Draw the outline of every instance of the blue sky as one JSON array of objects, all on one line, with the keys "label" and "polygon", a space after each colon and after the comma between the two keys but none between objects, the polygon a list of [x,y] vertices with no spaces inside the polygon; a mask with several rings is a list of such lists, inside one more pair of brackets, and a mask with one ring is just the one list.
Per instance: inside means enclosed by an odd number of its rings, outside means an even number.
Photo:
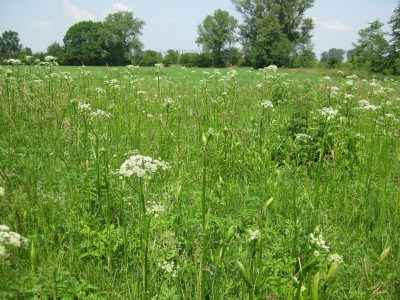
[{"label": "blue sky", "polygon": [[[132,10],[136,16],[146,22],[141,39],[146,49],[165,51],[169,49],[174,49],[186,51],[199,50],[198,46],[195,42],[197,35],[197,25],[203,21],[206,16],[212,14],[218,8],[226,10],[240,20],[240,16],[235,10],[230,0],[117,0],[113,1],[103,0],[0,0],[0,34],[7,30],[13,30],[18,32],[22,44],[34,51],[44,51],[53,42],[58,42],[62,44],[62,40],[68,28],[79,21],[86,20],[103,21],[107,14],[120,10]],[[323,52],[331,48],[352,49],[352,43],[357,41],[359,30],[367,27],[368,23],[378,19],[385,23],[389,20],[398,4],[398,0],[316,0],[313,8],[307,11],[306,16],[314,18],[317,25],[314,31],[314,49],[318,56]]]}]

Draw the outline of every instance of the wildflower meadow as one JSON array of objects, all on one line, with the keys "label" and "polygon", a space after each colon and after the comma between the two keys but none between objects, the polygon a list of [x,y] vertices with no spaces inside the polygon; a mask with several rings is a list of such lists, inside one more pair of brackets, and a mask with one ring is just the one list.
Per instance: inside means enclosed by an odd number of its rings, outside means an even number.
[{"label": "wildflower meadow", "polygon": [[329,71],[320,72],[285,70],[272,66],[257,70],[246,68],[212,69],[165,67],[161,64],[151,67],[59,67],[54,57],[47,57],[44,61],[11,61],[0,70],[0,299],[317,299],[400,299],[400,85],[397,77],[373,79],[367,75]]}]

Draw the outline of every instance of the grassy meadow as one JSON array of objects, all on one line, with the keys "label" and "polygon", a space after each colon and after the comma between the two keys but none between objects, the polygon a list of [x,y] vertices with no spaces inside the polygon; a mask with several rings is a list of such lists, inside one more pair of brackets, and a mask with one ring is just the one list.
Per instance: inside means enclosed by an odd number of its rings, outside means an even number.
[{"label": "grassy meadow", "polygon": [[49,63],[44,66],[0,66],[0,299],[374,299],[400,299],[400,92],[398,78],[376,79],[347,72],[306,70],[277,70],[272,66],[262,70],[238,69],[153,68],[59,67]]}]

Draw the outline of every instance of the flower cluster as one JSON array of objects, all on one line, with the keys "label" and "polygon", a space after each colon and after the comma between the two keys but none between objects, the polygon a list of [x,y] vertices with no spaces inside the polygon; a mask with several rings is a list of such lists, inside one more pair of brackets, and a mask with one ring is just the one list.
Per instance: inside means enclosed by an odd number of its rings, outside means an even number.
[{"label": "flower cluster", "polygon": [[163,170],[171,169],[168,163],[163,161],[160,159],[154,159],[150,157],[141,155],[133,155],[128,158],[125,162],[123,162],[120,168],[117,173],[123,177],[128,178],[134,175],[140,178],[148,177],[153,175],[159,168]]},{"label": "flower cluster", "polygon": [[376,110],[380,108],[381,107],[373,105],[367,100],[360,100],[358,101],[359,107],[359,109],[366,110]]},{"label": "flower cluster", "polygon": [[91,105],[88,103],[82,103],[80,101],[77,108],[79,108],[77,109],[83,112],[90,112],[91,110]]},{"label": "flower cluster", "polygon": [[98,109],[95,111],[90,112],[90,117],[95,118],[102,118],[106,119],[110,118],[110,117],[109,113],[106,112],[102,110]]},{"label": "flower cluster", "polygon": [[160,268],[170,274],[174,279],[177,275],[177,272],[179,268],[179,266],[174,264],[176,263],[173,261],[164,261],[161,263],[159,263]]},{"label": "flower cluster", "polygon": [[10,231],[9,227],[5,225],[0,225],[0,257],[2,256],[6,256],[7,252],[5,246],[8,245],[16,247],[27,247],[28,243],[28,241],[26,238],[15,232]]},{"label": "flower cluster", "polygon": [[269,66],[264,68],[264,70],[273,71],[274,73],[277,72],[278,68],[276,65],[271,65]]},{"label": "flower cluster", "polygon": [[163,102],[162,106],[168,108],[173,106],[175,102],[174,101],[173,99],[169,98],[165,98],[164,100],[164,104]]},{"label": "flower cluster", "polygon": [[298,133],[297,135],[296,133],[295,139],[297,140],[304,141],[308,141],[312,139],[313,138],[309,135],[302,133]]},{"label": "flower cluster", "polygon": [[321,115],[330,119],[334,119],[338,114],[338,110],[336,110],[331,107],[325,107],[320,110]]},{"label": "flower cluster", "polygon": [[165,211],[164,205],[163,207],[162,205],[155,203],[151,203],[151,206],[148,208],[147,209],[146,213],[149,215],[156,217],[158,217],[159,213],[161,213]]},{"label": "flower cluster", "polygon": [[320,230],[319,226],[317,226],[314,232],[310,234],[310,238],[311,242],[312,243],[321,248],[322,250],[329,251],[329,247],[327,246],[322,233]]},{"label": "flower cluster", "polygon": [[274,106],[272,102],[273,101],[267,100],[262,100],[260,104],[262,108],[266,109],[271,108],[275,107]]},{"label": "flower cluster", "polygon": [[258,229],[254,230],[250,229],[248,230],[249,236],[250,241],[254,241],[258,239],[260,235],[260,231]]}]

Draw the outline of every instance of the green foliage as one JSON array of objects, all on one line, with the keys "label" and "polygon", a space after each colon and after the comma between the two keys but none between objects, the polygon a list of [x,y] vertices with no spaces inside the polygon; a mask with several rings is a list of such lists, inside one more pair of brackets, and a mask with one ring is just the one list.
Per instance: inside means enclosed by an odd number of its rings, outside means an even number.
[{"label": "green foliage", "polygon": [[178,62],[179,56],[179,52],[175,50],[169,49],[165,55],[163,59],[163,64],[166,66],[168,66],[172,64],[177,64]]},{"label": "green foliage", "polygon": [[203,52],[199,54],[196,60],[196,66],[203,68],[205,68],[210,67],[214,65],[214,56],[212,53],[208,52]]},{"label": "green foliage", "polygon": [[10,31],[4,31],[1,36],[0,39],[0,55],[1,63],[4,59],[13,58],[17,58],[23,48],[22,44],[20,44],[20,40],[17,32],[9,30]]},{"label": "green foliage", "polygon": [[104,65],[105,61],[102,56],[103,54],[103,48],[100,39],[100,30],[103,26],[101,22],[83,21],[75,24],[69,28],[63,40],[65,52],[64,57],[65,64],[70,65]]},{"label": "green foliage", "polygon": [[189,53],[184,53],[179,56],[179,64],[180,64],[185,67],[192,67],[197,65],[197,61],[199,54],[195,53],[191,53],[187,52]]},{"label": "green foliage", "polygon": [[[356,75],[330,70],[279,70],[274,65],[257,71],[249,68],[208,69],[169,67],[60,67],[48,61],[28,65],[14,64],[0,67],[0,188],[0,221],[28,239],[28,248],[19,248],[7,245],[7,254],[0,257],[0,299],[11,299],[276,299],[361,299],[374,298],[396,299],[398,294],[400,233],[399,206],[399,87],[397,77],[371,81],[366,73]],[[168,162],[170,169],[155,173],[153,161],[139,153]],[[130,169],[121,167],[128,161],[134,161]]]},{"label": "green foliage", "polygon": [[196,41],[203,49],[203,53],[212,53],[214,61],[213,64],[217,67],[221,67],[226,66],[228,60],[229,60],[228,56],[231,50],[232,46],[237,40],[236,33],[238,21],[226,11],[217,8],[213,15],[208,15],[201,24],[198,25],[198,37]]},{"label": "green foliage", "polygon": [[352,57],[352,62],[357,68],[363,67],[372,72],[383,72],[388,67],[389,45],[388,41],[384,38],[387,34],[383,31],[384,24],[377,20],[373,22],[366,28],[359,31],[359,38],[357,42],[354,46],[355,53]]},{"label": "green foliage", "polygon": [[245,56],[250,65],[257,68],[261,68],[272,64],[280,66],[291,66],[293,58],[305,54],[312,49],[311,44],[311,31],[314,26],[312,20],[304,17],[305,11],[313,6],[314,0],[289,1],[261,0],[254,1],[248,0],[233,0],[235,7],[242,15],[244,23],[241,26],[241,37],[244,48]]},{"label": "green foliage", "polygon": [[157,63],[158,63],[162,62],[163,58],[162,59],[162,54],[156,51],[152,50],[146,50],[140,55],[139,64],[139,65],[144,66],[153,66]]},{"label": "green foliage", "polygon": [[64,50],[62,46],[57,42],[55,42],[53,43],[47,47],[46,55],[48,55],[56,57],[58,61],[61,65],[64,64]]},{"label": "green foliage", "polygon": [[331,48],[327,53],[326,51],[321,54],[321,62],[326,63],[327,67],[331,69],[332,68],[334,68],[343,62],[346,51],[342,49]]},{"label": "green foliage", "polygon": [[399,3],[395,10],[393,15],[390,20],[389,23],[391,30],[390,34],[392,43],[389,56],[390,64],[393,74],[397,74],[400,66],[400,3]]},{"label": "green foliage", "polygon": [[143,46],[139,39],[143,27],[145,22],[135,17],[132,11],[121,11],[115,13],[109,14],[105,19],[100,30],[100,34],[101,40],[104,45],[104,56],[108,64],[113,65],[126,65],[130,62],[133,63],[139,54]]}]

